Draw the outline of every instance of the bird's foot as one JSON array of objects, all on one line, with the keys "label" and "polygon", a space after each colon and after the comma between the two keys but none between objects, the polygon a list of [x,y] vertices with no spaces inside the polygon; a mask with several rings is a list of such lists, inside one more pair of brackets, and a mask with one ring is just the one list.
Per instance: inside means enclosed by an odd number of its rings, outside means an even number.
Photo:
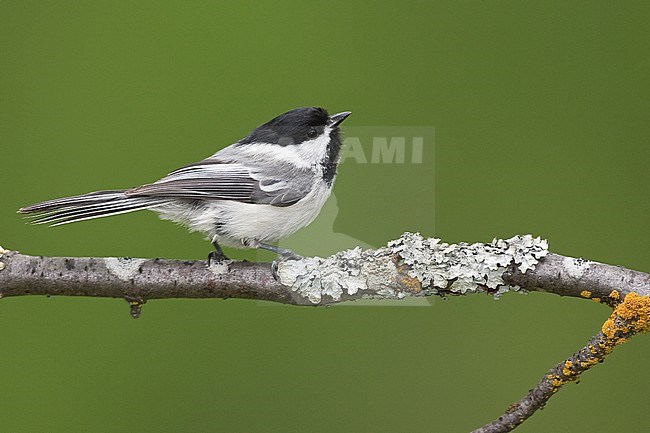
[{"label": "bird's foot", "polygon": [[219,263],[229,259],[223,252],[215,237],[212,242],[213,246],[214,246],[215,250],[210,252],[207,259],[207,265],[209,268],[212,262]]},{"label": "bird's foot", "polygon": [[289,250],[284,250],[284,252],[280,253],[276,259],[272,261],[271,268],[272,274],[275,280],[279,282],[278,268],[280,264],[286,261],[293,260],[299,260],[303,259],[303,257],[294,253]]},{"label": "bird's foot", "polygon": [[292,260],[301,260],[303,257],[292,252],[291,250],[264,243],[256,239],[243,239],[242,242],[246,247],[263,249],[277,254],[279,256],[271,263],[271,269],[273,276],[276,281],[279,281],[278,268],[279,264],[285,261]]},{"label": "bird's foot", "polygon": [[213,262],[215,263],[219,263],[230,259],[222,253],[224,252],[211,251],[208,255],[207,260],[207,266],[210,267]]}]

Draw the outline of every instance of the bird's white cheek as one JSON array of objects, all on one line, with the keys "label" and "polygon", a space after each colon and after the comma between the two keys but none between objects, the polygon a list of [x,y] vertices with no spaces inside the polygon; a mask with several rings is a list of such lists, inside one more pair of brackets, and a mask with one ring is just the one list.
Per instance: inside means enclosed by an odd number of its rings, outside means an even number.
[{"label": "bird's white cheek", "polygon": [[286,164],[288,163],[300,168],[310,168],[321,161],[326,157],[329,140],[330,128],[326,128],[323,135],[311,140],[298,144],[293,144],[282,146],[276,144],[256,143],[252,145],[243,146],[237,150],[244,158],[259,161],[280,162]]},{"label": "bird's white cheek", "polygon": [[330,130],[327,128],[324,134],[313,140],[304,142],[296,146],[296,152],[299,156],[299,158],[304,166],[308,167],[312,166],[316,163],[318,163],[325,159],[327,152],[327,147],[330,140],[329,135]]}]

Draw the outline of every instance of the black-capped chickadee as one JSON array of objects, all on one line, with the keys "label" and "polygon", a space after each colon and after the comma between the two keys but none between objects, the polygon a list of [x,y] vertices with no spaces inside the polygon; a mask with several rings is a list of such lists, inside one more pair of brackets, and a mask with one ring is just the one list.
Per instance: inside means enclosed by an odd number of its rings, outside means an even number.
[{"label": "black-capped chickadee", "polygon": [[161,218],[185,225],[189,230],[205,233],[217,251],[210,254],[210,259],[225,259],[220,244],[238,248],[263,248],[288,257],[292,252],[267,244],[289,236],[315,219],[331,192],[335,178],[341,144],[339,126],[351,113],[346,111],[331,116],[322,108],[309,107],[295,109],[280,115],[255,129],[246,137],[199,162],[182,167],[153,183],[129,189],[102,191],[47,201],[22,208],[18,212],[36,214],[32,223],[58,225],[146,209],[157,212]]}]

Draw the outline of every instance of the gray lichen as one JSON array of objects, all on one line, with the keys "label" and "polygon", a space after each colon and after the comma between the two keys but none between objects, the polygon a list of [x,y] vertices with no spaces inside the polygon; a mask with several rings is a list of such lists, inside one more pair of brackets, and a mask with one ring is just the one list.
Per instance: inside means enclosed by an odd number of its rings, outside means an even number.
[{"label": "gray lichen", "polygon": [[351,250],[342,251],[328,258],[315,257],[280,262],[278,266],[278,275],[282,284],[289,287],[300,296],[307,299],[314,304],[322,303],[324,297],[328,297],[335,301],[340,301],[343,295],[355,296],[360,299],[364,294],[378,296],[384,298],[401,298],[405,295],[396,291],[392,288],[393,278],[396,272],[395,265],[389,257],[378,250],[369,250],[363,251],[358,247]]},{"label": "gray lichen", "polygon": [[230,268],[229,266],[232,261],[233,260],[222,260],[224,261],[215,262],[211,262],[208,266],[208,270],[213,274],[216,276],[220,276],[224,275],[228,273]]},{"label": "gray lichen", "polygon": [[485,286],[497,297],[509,290],[520,290],[504,286],[502,275],[511,264],[516,264],[522,273],[534,268],[538,261],[548,253],[548,245],[545,240],[528,235],[518,236],[505,240],[495,239],[489,244],[448,244],[434,238],[424,238],[418,233],[406,232],[398,239],[390,242],[386,247],[364,251],[359,248],[340,252],[328,258],[315,257],[279,262],[278,275],[281,283],[313,304],[318,304],[328,300],[339,301],[345,297],[356,299],[370,297],[400,299],[408,295],[422,296],[436,294],[443,290],[448,293],[464,294],[485,292]]},{"label": "gray lichen", "polygon": [[499,289],[496,293],[504,293],[503,273],[511,263],[517,264],[522,273],[534,268],[540,258],[548,254],[548,242],[538,237],[534,238],[530,235],[516,236],[506,240],[495,239],[489,244],[476,243],[470,245],[465,243],[453,244],[444,243],[435,238],[424,238],[418,233],[405,233],[402,237],[387,244],[394,254],[398,254],[406,265],[410,266],[409,276],[417,279],[431,295],[442,289],[451,293],[465,294],[485,291],[480,287],[487,287],[494,290]]},{"label": "gray lichen", "polygon": [[563,268],[566,273],[571,277],[577,279],[581,278],[583,274],[587,271],[594,262],[580,258],[574,258],[566,257],[563,261]]},{"label": "gray lichen", "polygon": [[121,280],[128,281],[135,277],[138,273],[140,268],[146,261],[146,259],[134,258],[119,258],[107,257],[105,260],[107,270]]}]

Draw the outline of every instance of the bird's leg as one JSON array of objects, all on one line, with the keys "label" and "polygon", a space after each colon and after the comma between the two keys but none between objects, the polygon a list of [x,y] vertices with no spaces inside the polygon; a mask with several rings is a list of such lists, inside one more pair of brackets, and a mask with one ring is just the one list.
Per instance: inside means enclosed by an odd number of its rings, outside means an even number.
[{"label": "bird's leg", "polygon": [[290,250],[267,244],[259,243],[258,248],[264,249],[278,254],[278,257],[272,262],[271,267],[272,274],[276,281],[279,281],[278,269],[279,263],[289,260],[301,260],[302,257],[294,253]]},{"label": "bird's leg", "polygon": [[279,255],[284,260],[298,260],[302,259],[302,257],[294,253],[290,250],[267,244],[263,243],[259,243],[258,248],[264,249],[275,253]]},{"label": "bird's leg", "polygon": [[213,261],[218,263],[219,262],[226,260],[228,260],[228,258],[223,252],[220,246],[216,240],[216,239],[212,241],[213,247],[214,245],[215,250],[210,252],[208,256],[207,261],[208,266],[210,266]]}]

